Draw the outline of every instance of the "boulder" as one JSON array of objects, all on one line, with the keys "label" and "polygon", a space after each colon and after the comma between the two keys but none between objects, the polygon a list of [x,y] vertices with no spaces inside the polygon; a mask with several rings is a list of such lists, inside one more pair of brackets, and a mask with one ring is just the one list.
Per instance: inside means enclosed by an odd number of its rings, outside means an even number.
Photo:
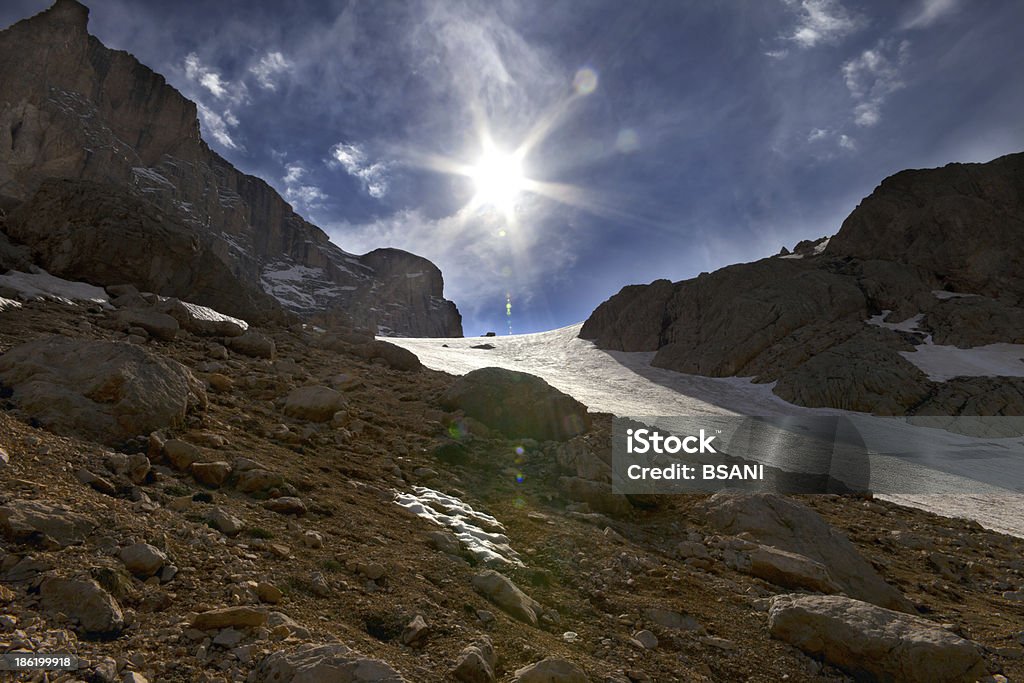
[{"label": "boulder", "polygon": [[759,544],[753,544],[754,548],[738,553],[737,569],[744,572],[779,586],[790,588],[801,588],[828,594],[841,593],[841,587],[833,580],[825,566],[816,561],[798,554]]},{"label": "boulder", "polygon": [[493,683],[495,679],[494,669],[496,662],[496,655],[490,639],[484,638],[480,641],[463,649],[458,658],[456,665],[451,674],[454,679],[463,683]]},{"label": "boulder", "polygon": [[0,532],[5,537],[16,542],[25,542],[48,539],[61,546],[80,545],[98,525],[94,520],[65,508],[51,506],[38,501],[16,499],[8,502],[0,507]]},{"label": "boulder", "polygon": [[458,410],[511,438],[532,438],[540,441],[547,440],[565,441],[586,431],[591,425],[586,406],[551,386],[541,378],[525,373],[499,368],[484,368],[470,372],[456,380],[440,399],[441,406],[450,410]]},{"label": "boulder", "polygon": [[79,436],[110,445],[119,445],[132,438],[161,429],[181,427],[188,412],[205,408],[207,399],[203,384],[182,364],[133,345],[117,342],[83,340],[54,336],[18,345],[0,357],[0,381],[13,390],[12,399],[19,408],[52,431]]},{"label": "boulder", "polygon": [[228,462],[222,461],[213,461],[211,462],[196,462],[192,463],[190,470],[193,476],[199,483],[212,488],[220,488],[231,474],[231,466]]},{"label": "boulder", "polygon": [[849,596],[881,606],[908,612],[913,610],[913,606],[897,589],[886,583],[843,534],[829,525],[820,515],[797,501],[773,494],[734,494],[718,493],[707,500],[704,509],[708,523],[720,532],[732,535],[746,534],[756,542],[803,556],[821,564],[838,587]]},{"label": "boulder", "polygon": [[247,683],[402,683],[406,680],[383,661],[367,658],[339,643],[317,645],[308,643],[275,652],[264,658],[247,679]]},{"label": "boulder", "polygon": [[330,421],[333,415],[347,405],[347,399],[339,392],[328,387],[320,386],[308,386],[293,389],[285,399],[283,409],[285,414],[293,418],[318,422],[325,422]]},{"label": "boulder", "polygon": [[809,655],[841,669],[858,679],[907,683],[972,683],[989,675],[978,646],[922,618],[893,611],[843,596],[794,595],[778,595],[771,600],[769,611],[769,629],[772,636],[797,647]]},{"label": "boulder", "polygon": [[137,577],[144,579],[154,575],[167,563],[167,555],[154,546],[144,543],[138,543],[122,548],[119,555],[127,570]]},{"label": "boulder", "polygon": [[188,442],[178,439],[168,439],[163,446],[163,453],[168,462],[176,469],[180,471],[188,471],[192,465],[202,458],[202,454],[198,447]]},{"label": "boulder", "polygon": [[391,368],[404,371],[415,371],[421,369],[422,365],[418,357],[411,351],[381,340],[374,340],[353,349],[358,355],[369,360],[380,358]]},{"label": "boulder", "polygon": [[276,356],[276,343],[266,334],[250,329],[239,336],[225,338],[225,346],[231,350],[246,356],[257,358],[264,358],[273,360]]},{"label": "boulder", "polygon": [[280,486],[284,483],[283,477],[279,474],[264,469],[256,468],[242,471],[239,473],[235,486],[238,490],[244,493],[253,493]]},{"label": "boulder", "polygon": [[73,579],[50,576],[43,579],[39,589],[41,605],[44,610],[53,613],[62,613],[70,618],[77,620],[87,637],[106,638],[116,636],[122,631],[125,625],[122,611],[116,600],[92,579]]},{"label": "boulder", "polygon": [[228,536],[236,536],[243,530],[245,525],[243,521],[220,508],[215,508],[207,515],[207,521],[210,526]]},{"label": "boulder", "polygon": [[117,320],[124,327],[139,327],[145,330],[151,337],[163,341],[173,341],[179,332],[179,323],[171,316],[153,310],[143,309],[123,309],[117,312]]},{"label": "boulder", "polygon": [[472,586],[486,598],[516,619],[536,627],[542,611],[541,605],[521,591],[512,581],[503,575],[493,570],[485,570],[472,578]]},{"label": "boulder", "polygon": [[513,681],[517,683],[588,683],[589,679],[584,671],[577,665],[567,660],[556,658],[548,658],[515,671]]},{"label": "boulder", "polygon": [[200,336],[233,337],[241,336],[248,328],[248,323],[243,320],[222,314],[211,308],[173,298],[167,298],[158,302],[155,309],[173,318],[182,328],[193,334]]}]

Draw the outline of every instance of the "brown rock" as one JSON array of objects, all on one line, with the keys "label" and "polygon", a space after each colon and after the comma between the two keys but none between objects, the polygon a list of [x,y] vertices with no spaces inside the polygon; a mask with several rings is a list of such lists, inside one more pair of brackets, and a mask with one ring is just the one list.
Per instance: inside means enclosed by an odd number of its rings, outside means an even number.
[{"label": "brown rock", "polygon": [[223,485],[231,473],[231,465],[223,461],[214,461],[212,462],[194,462],[191,466],[191,472],[196,481],[206,486],[217,488]]},{"label": "brown rock", "polygon": [[977,645],[945,630],[925,619],[885,609],[863,602],[840,596],[782,595],[772,599],[769,614],[769,629],[772,636],[796,646],[812,657],[820,658],[857,678],[914,683],[967,683],[986,677],[988,672]]},{"label": "brown rock", "polygon": [[92,637],[108,637],[118,635],[124,627],[124,620],[122,612],[116,600],[93,580],[70,579],[51,576],[44,579],[40,585],[40,596],[42,609],[51,612],[59,612],[77,620],[86,634]]},{"label": "brown rock", "polygon": [[267,623],[267,612],[262,609],[240,606],[236,607],[227,607],[210,610],[196,615],[192,622],[193,627],[202,630],[213,630],[227,628],[246,628],[262,626]]},{"label": "brown rock", "polygon": [[51,430],[63,434],[74,434],[106,444],[117,445],[128,439],[160,429],[182,425],[188,412],[206,408],[206,395],[203,386],[188,369],[174,361],[129,344],[101,341],[80,340],[54,336],[22,344],[0,356],[0,380],[13,389],[13,400],[23,410]]}]

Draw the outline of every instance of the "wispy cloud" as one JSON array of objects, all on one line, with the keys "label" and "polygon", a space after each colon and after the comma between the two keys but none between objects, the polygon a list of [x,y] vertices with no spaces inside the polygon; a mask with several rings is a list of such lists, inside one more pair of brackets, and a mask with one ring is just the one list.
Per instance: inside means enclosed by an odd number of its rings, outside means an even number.
[{"label": "wispy cloud", "polygon": [[370,196],[378,199],[384,196],[388,189],[388,165],[383,162],[370,162],[365,153],[359,146],[353,143],[339,142],[330,149],[330,157],[327,161],[329,168],[343,168],[345,172],[361,181],[363,188]]},{"label": "wispy cloud", "polygon": [[285,185],[285,197],[300,213],[319,208],[328,197],[317,185],[307,182],[308,174],[306,169],[299,163],[290,163],[285,166],[286,174],[282,177],[282,181]]},{"label": "wispy cloud", "polygon": [[228,110],[218,113],[205,105],[201,102],[197,102],[197,108],[204,130],[209,134],[219,143],[226,148],[236,150],[241,148],[232,137],[229,128],[237,127],[239,123],[238,119]]},{"label": "wispy cloud", "polygon": [[919,4],[903,23],[903,29],[919,29],[928,27],[938,20],[957,11],[960,5],[959,0],[920,0]]},{"label": "wispy cloud", "polygon": [[826,158],[830,158],[835,155],[828,150],[834,150],[833,144],[844,150],[851,152],[857,149],[856,141],[848,135],[836,130],[820,128],[813,128],[808,134],[806,139],[808,143],[816,146],[826,144],[825,151],[820,156]]},{"label": "wispy cloud", "polygon": [[242,81],[234,82],[226,81],[218,71],[203,64],[197,54],[193,52],[187,55],[185,59],[185,73],[187,78],[197,83],[211,94],[218,100],[224,101],[237,105],[246,103],[249,99],[247,86]]},{"label": "wispy cloud", "polygon": [[281,52],[273,51],[264,55],[256,65],[250,67],[249,72],[254,75],[258,83],[264,90],[275,91],[277,87],[276,77],[281,74],[291,70],[293,66],[291,62],[285,58]]},{"label": "wispy cloud", "polygon": [[864,27],[867,22],[863,17],[848,10],[837,0],[782,0],[790,7],[796,9],[799,18],[796,26],[787,37],[801,48],[811,48],[821,44],[835,43],[844,37]]},{"label": "wispy cloud", "polygon": [[878,124],[881,119],[881,108],[887,97],[894,92],[905,87],[901,72],[909,58],[910,42],[905,40],[897,44],[887,38],[877,42],[876,47],[863,51],[859,56],[844,63],[841,69],[846,86],[851,96],[856,102],[854,109],[854,121],[858,126],[869,127]]}]

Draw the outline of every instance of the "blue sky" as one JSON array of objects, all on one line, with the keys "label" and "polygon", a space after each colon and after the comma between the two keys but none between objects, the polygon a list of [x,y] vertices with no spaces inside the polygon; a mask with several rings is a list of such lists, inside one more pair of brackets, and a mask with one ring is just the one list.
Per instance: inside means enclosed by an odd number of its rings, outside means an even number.
[{"label": "blue sky", "polygon": [[[432,259],[445,273],[446,295],[460,305],[467,335],[507,331],[506,296],[511,295],[513,332],[539,331],[583,320],[595,306],[627,284],[686,278],[727,264],[766,256],[801,239],[833,234],[850,211],[883,177],[903,168],[985,160],[1024,149],[1024,4],[1015,0],[914,0],[905,2],[834,0],[669,1],[346,1],[141,3],[127,0],[92,0],[91,31],[108,45],[131,52],[199,104],[205,139],[241,170],[263,177],[343,248],[358,254],[383,245],[404,248]],[[520,165],[534,190],[518,194],[513,210],[474,204],[474,180],[446,170],[476,163],[485,130],[496,147],[510,152],[533,140]],[[3,26],[46,7],[47,2],[8,0],[0,10]]]}]

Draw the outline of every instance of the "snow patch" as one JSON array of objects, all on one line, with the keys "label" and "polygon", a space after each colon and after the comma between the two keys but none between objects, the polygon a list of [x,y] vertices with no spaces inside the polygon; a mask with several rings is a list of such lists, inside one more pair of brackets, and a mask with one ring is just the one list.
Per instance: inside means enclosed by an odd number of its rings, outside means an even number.
[{"label": "snow patch", "polygon": [[916,351],[901,351],[901,355],[925,373],[933,381],[943,382],[956,377],[1024,377],[1024,344],[997,343],[965,349],[954,346],[928,344],[916,347]]},{"label": "snow patch", "polygon": [[[413,493],[397,493],[395,503],[418,516],[441,526],[449,528],[467,551],[484,564],[506,564],[516,566],[524,566],[518,555],[510,546],[508,537],[502,533],[505,529],[494,517],[477,511],[456,497],[429,488],[413,486]],[[499,530],[495,532],[485,531],[482,527]]]},{"label": "snow patch", "polygon": [[[459,375],[484,367],[502,367],[538,375],[556,388],[573,396],[593,410],[621,416],[672,416],[727,415],[766,416],[837,415],[857,417],[855,413],[835,409],[807,408],[790,404],[772,393],[773,384],[754,384],[750,378],[711,378],[650,367],[655,352],[630,353],[598,350],[592,342],[578,338],[581,324],[541,333],[488,338],[495,348],[482,355],[469,349],[480,340],[473,338],[392,338],[388,341],[414,352],[427,367]],[[1024,537],[1024,494],[1008,492],[1004,483],[1020,476],[1022,464],[999,442],[973,441],[965,447],[958,435],[948,434],[948,447],[923,466],[887,456],[876,463],[890,476],[920,477],[928,471],[957,485],[944,484],[937,489],[964,493],[883,497],[948,515],[968,516],[993,529]],[[915,438],[917,427],[893,423],[886,435],[895,445]],[[917,351],[904,354],[914,363],[914,356],[945,347],[919,346]],[[1016,357],[1024,357],[1024,345],[1019,345]],[[894,452],[889,446],[876,452]],[[1024,363],[1018,363],[1024,375]]]},{"label": "snow patch", "polygon": [[789,254],[780,256],[779,258],[786,259],[802,259],[804,258],[803,254],[793,253],[794,254]]},{"label": "snow patch", "polygon": [[4,275],[0,275],[0,286],[14,291],[20,301],[48,300],[71,305],[82,303],[94,303],[110,308],[109,299],[104,289],[81,282],[73,282],[56,277],[39,268],[34,267],[32,272],[11,271]]},{"label": "snow patch", "polygon": [[0,312],[9,308],[19,308],[23,305],[18,301],[1,297],[0,298]]},{"label": "snow patch", "polygon": [[879,314],[871,317],[865,322],[868,324],[896,331],[912,333],[925,334],[925,331],[920,329],[920,325],[924,317],[923,313],[918,314],[901,322],[895,323],[884,322],[888,316],[893,311],[886,309]]},{"label": "snow patch", "polygon": [[940,300],[947,300],[957,298],[983,298],[979,295],[966,293],[960,293],[941,290],[931,290],[934,297]]}]

